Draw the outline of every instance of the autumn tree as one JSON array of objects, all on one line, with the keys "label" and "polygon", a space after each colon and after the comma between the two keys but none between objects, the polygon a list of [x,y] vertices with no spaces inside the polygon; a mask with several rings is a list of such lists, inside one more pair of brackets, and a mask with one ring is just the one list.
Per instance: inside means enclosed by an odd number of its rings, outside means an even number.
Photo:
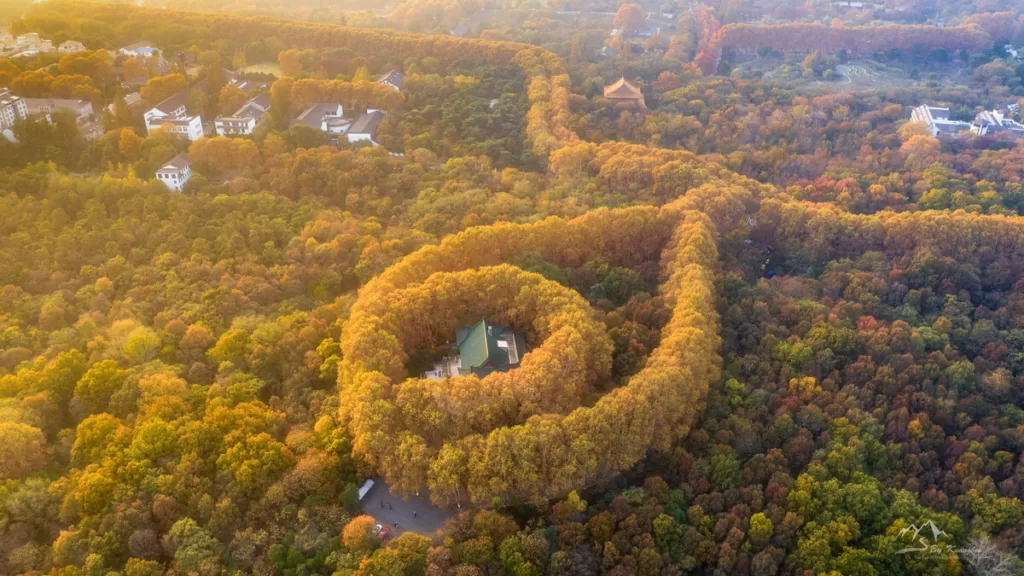
[{"label": "autumn tree", "polygon": [[300,58],[299,51],[294,49],[281,52],[278,56],[278,63],[282,72],[286,76],[299,76],[303,71],[303,67]]},{"label": "autumn tree", "polygon": [[220,90],[218,98],[218,107],[219,113],[223,116],[229,116],[240,109],[244,105],[248,98],[244,91],[232,84],[226,84]]},{"label": "autumn tree", "polygon": [[189,87],[188,80],[181,74],[172,74],[167,76],[156,76],[152,77],[147,81],[146,85],[141,88],[140,93],[145,100],[154,105],[179,92]]},{"label": "autumn tree", "polygon": [[18,480],[26,477],[34,473],[45,464],[46,460],[47,449],[45,437],[39,429],[28,425],[14,422],[1,422],[0,427],[0,478]]},{"label": "autumn tree", "polygon": [[638,4],[627,4],[620,5],[615,15],[614,22],[615,27],[627,33],[632,32],[644,26],[646,22],[647,16],[642,6]]},{"label": "autumn tree", "polygon": [[346,547],[355,553],[361,555],[372,551],[378,546],[379,542],[376,533],[376,522],[373,517],[367,515],[363,515],[355,518],[346,524],[342,534],[342,541]]}]

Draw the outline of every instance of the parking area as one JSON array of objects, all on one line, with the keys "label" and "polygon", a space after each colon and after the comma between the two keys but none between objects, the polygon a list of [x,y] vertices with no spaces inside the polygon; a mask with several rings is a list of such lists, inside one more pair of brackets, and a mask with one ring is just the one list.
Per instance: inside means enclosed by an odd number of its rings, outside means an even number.
[{"label": "parking area", "polygon": [[[380,524],[391,528],[392,537],[408,531],[427,536],[431,536],[443,528],[446,521],[457,513],[457,510],[449,510],[438,507],[432,504],[427,493],[421,492],[419,496],[413,496],[407,499],[392,493],[389,486],[381,479],[375,479],[375,484],[362,499],[363,512],[375,518]],[[398,527],[394,527],[397,521]]]}]

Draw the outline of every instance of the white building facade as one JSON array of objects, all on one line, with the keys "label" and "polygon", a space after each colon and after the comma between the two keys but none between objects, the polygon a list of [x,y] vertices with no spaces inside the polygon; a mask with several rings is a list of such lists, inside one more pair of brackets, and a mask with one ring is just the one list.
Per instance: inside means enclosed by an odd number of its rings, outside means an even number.
[{"label": "white building facade", "polygon": [[180,154],[156,171],[156,178],[172,190],[180,192],[191,176],[191,162],[187,155]]},{"label": "white building facade", "polygon": [[28,110],[25,101],[20,97],[16,96],[8,90],[0,90],[0,130],[9,129],[18,121],[28,118]]}]

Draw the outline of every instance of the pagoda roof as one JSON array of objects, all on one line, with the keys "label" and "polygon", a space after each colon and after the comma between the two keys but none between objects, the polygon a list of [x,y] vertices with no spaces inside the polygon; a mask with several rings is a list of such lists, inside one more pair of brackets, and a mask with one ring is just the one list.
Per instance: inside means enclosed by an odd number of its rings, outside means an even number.
[{"label": "pagoda roof", "polygon": [[617,98],[625,98],[638,99],[643,98],[642,92],[637,88],[626,81],[624,77],[615,83],[604,88],[604,97]]}]

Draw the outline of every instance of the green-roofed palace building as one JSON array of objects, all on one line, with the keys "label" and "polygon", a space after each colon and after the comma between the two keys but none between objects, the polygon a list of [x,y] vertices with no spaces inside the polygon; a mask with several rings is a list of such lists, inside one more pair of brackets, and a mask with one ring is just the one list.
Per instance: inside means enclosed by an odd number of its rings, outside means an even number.
[{"label": "green-roofed palace building", "polygon": [[458,375],[467,375],[474,374],[482,378],[495,371],[507,371],[517,367],[526,351],[525,339],[523,335],[506,327],[489,323],[484,319],[477,323],[456,331],[455,346],[459,354],[444,358],[433,370],[426,373],[426,377],[436,379]]}]

